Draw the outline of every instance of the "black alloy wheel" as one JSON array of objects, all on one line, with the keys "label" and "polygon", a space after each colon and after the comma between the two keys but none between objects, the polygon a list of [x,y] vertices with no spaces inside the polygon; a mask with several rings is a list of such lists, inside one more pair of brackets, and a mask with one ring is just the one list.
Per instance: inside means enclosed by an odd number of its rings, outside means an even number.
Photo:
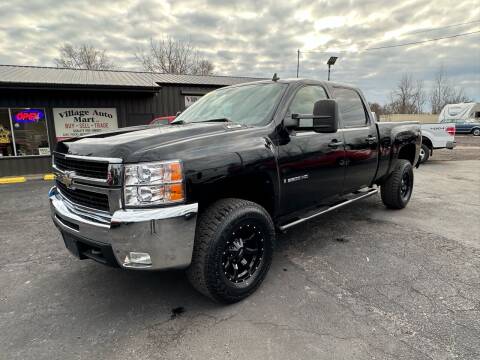
[{"label": "black alloy wheel", "polygon": [[404,200],[408,200],[411,194],[412,185],[413,185],[411,180],[410,173],[408,172],[404,172],[402,176],[400,189],[402,198]]},{"label": "black alloy wheel", "polygon": [[187,275],[192,285],[201,293],[217,301],[225,303],[233,303],[241,300],[252,294],[261,284],[269,270],[273,257],[275,238],[275,228],[269,213],[260,205],[250,201],[234,198],[227,198],[216,201],[201,212],[197,220],[197,225],[191,266],[187,270]]},{"label": "black alloy wheel", "polygon": [[412,164],[408,160],[402,159],[397,159],[394,170],[383,184],[381,184],[381,197],[383,202],[388,208],[395,209],[404,209],[409,202],[413,192],[414,177]]},{"label": "black alloy wheel", "polygon": [[227,240],[225,250],[222,257],[222,264],[225,277],[234,284],[242,283],[246,281],[251,280],[258,274],[258,269],[262,265],[264,250],[264,231],[260,225],[251,220],[246,220],[236,226]]}]

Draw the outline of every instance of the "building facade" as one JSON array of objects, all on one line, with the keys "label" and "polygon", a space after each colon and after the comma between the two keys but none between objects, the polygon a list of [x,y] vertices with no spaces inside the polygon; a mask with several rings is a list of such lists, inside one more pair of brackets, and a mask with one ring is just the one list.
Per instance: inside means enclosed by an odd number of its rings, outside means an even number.
[{"label": "building facade", "polygon": [[0,177],[20,175],[46,173],[51,171],[51,154],[57,142],[69,138],[129,126],[149,124],[156,117],[173,115],[189,106],[205,94],[220,87],[258,80],[252,78],[213,76],[197,76],[115,71],[98,71],[16,66],[0,66]]}]

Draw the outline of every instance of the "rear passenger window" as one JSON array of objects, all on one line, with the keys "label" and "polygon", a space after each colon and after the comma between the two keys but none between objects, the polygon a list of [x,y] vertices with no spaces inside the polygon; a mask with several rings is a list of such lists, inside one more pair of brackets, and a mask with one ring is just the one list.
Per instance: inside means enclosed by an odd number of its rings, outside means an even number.
[{"label": "rear passenger window", "polygon": [[334,97],[338,104],[340,113],[344,127],[364,127],[367,123],[367,119],[365,111],[362,100],[357,92],[351,89],[341,88],[334,88]]}]

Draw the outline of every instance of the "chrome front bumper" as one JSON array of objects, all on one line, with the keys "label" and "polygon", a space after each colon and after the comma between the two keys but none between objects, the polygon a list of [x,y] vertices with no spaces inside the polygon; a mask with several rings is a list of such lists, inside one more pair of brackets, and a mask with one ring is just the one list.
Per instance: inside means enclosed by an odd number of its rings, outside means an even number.
[{"label": "chrome front bumper", "polygon": [[[66,237],[97,244],[101,247],[110,245],[117,263],[120,267],[153,270],[188,267],[191,262],[196,224],[196,217],[198,210],[198,203],[152,209],[116,210],[110,218],[90,216],[83,211],[79,211],[53,187],[50,191],[49,196],[53,221],[61,232],[67,245]],[[131,261],[130,252],[150,254],[151,264],[136,263]]]}]

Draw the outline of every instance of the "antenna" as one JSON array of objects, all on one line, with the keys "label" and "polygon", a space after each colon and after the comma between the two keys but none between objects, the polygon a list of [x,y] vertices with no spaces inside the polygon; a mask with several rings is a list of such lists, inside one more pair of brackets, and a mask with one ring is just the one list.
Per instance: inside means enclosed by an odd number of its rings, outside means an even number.
[{"label": "antenna", "polygon": [[272,78],[272,81],[276,82],[277,81],[281,79],[277,76],[277,72],[276,74],[275,72]]}]

